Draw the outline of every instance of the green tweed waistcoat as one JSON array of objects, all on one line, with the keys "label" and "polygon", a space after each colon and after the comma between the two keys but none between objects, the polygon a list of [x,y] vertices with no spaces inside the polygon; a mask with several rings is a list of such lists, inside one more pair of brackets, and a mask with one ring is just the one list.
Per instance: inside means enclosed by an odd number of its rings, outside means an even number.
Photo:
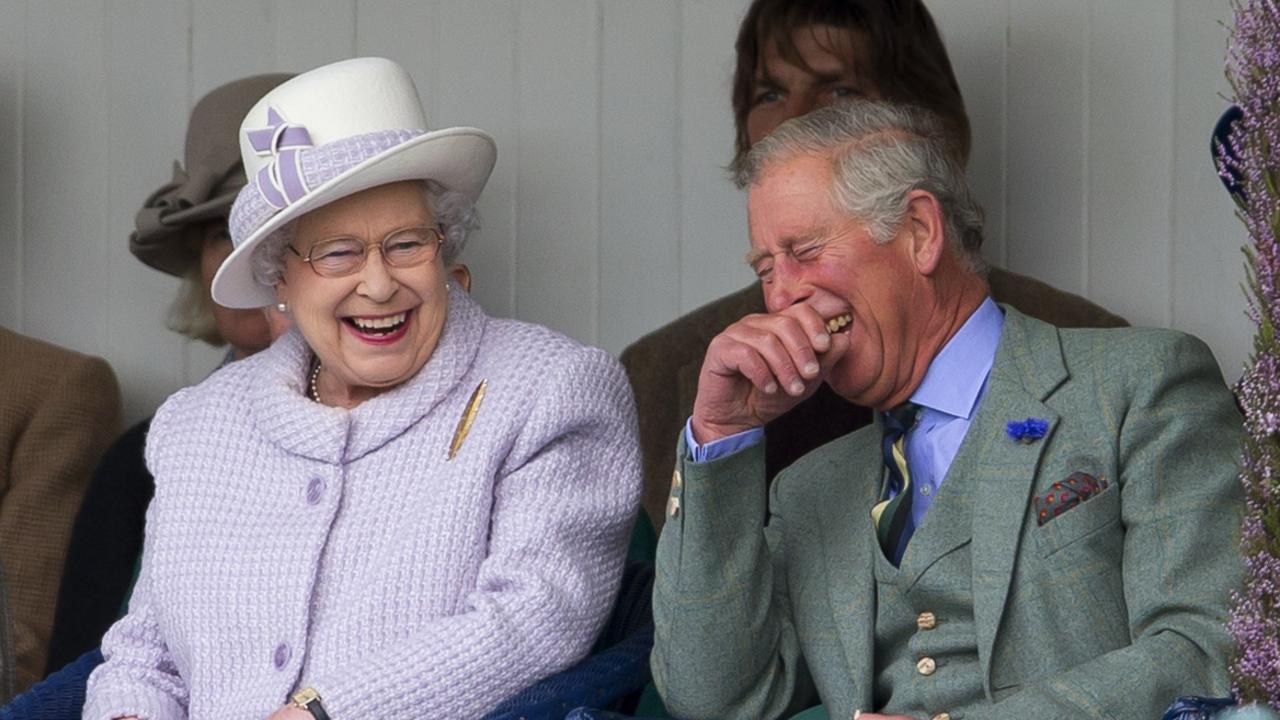
[{"label": "green tweed waistcoat", "polygon": [[947,476],[938,495],[907,547],[899,567],[892,566],[881,551],[875,554],[874,570],[877,598],[875,641],[874,706],[888,713],[933,717],[945,712],[954,720],[964,716],[964,709],[985,702],[974,621],[971,576],[972,505],[971,480],[967,475]]}]

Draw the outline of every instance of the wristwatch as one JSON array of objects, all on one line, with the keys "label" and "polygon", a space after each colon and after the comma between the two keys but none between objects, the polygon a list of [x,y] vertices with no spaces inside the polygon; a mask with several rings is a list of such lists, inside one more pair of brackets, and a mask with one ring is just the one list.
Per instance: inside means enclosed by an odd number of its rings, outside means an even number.
[{"label": "wristwatch", "polygon": [[292,705],[299,708],[307,711],[317,720],[331,720],[322,705],[319,695],[315,689],[310,687],[305,687],[292,695],[291,699]]}]

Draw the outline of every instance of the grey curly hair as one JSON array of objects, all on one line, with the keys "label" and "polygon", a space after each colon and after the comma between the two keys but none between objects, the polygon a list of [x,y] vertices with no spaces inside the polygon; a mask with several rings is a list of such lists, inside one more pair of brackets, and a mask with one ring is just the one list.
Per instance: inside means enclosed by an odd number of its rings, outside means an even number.
[{"label": "grey curly hair", "polygon": [[833,175],[831,197],[836,208],[866,224],[875,243],[887,243],[904,221],[910,192],[922,189],[935,197],[941,205],[947,241],[956,255],[972,272],[985,273],[987,266],[979,254],[983,238],[983,211],[972,196],[963,169],[950,150],[948,129],[936,114],[918,107],[884,102],[852,101],[824,108],[783,123],[771,134],[753,146],[738,170],[736,181],[745,188],[755,182],[769,164],[804,155],[830,156]]},{"label": "grey curly hair", "polygon": [[[479,228],[480,218],[475,203],[462,193],[450,190],[438,182],[430,179],[415,181],[420,187],[425,201],[432,210],[443,236],[441,251],[445,265],[452,263],[462,251],[471,232]],[[278,283],[283,274],[287,247],[297,238],[296,218],[269,235],[254,249],[250,261],[254,278],[258,283],[271,287]]]}]

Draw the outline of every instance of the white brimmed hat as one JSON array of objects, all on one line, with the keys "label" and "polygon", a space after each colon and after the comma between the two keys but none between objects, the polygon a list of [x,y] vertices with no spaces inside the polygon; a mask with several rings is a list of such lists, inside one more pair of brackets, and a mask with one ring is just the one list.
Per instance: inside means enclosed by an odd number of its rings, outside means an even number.
[{"label": "white brimmed hat", "polygon": [[430,179],[475,201],[493,169],[497,151],[493,138],[481,130],[465,126],[430,131],[412,79],[396,62],[380,58],[359,58],[335,63],[304,73],[270,91],[249,112],[240,128],[240,150],[248,181],[232,207],[229,224],[234,250],[217,271],[211,288],[214,301],[233,308],[259,307],[276,302],[274,288],[256,282],[250,260],[255,247],[272,232],[311,210],[366,189],[403,180]]}]

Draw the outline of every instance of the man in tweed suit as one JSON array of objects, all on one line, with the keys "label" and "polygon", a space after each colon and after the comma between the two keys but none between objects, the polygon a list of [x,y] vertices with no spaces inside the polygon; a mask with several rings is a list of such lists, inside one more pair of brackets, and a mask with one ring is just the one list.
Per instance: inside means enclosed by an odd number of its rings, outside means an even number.
[{"label": "man in tweed suit", "polygon": [[[853,96],[916,104],[937,113],[953,134],[953,150],[963,163],[969,158],[971,124],[941,35],[923,0],[753,0],[745,13],[737,37],[732,103],[735,126],[735,154],[731,167],[740,166],[749,148],[786,120]],[[692,409],[698,375],[711,339],[746,315],[765,312],[765,301],[759,285],[754,283],[681,316],[632,343],[621,355],[636,397],[644,476],[643,506],[658,530],[662,526],[676,439]],[[805,453],[871,422],[871,411],[841,398],[822,386],[804,401],[767,425],[765,436],[766,477],[770,479]],[[1081,297],[1057,289],[1034,278],[993,266],[986,276],[992,299],[1059,327],[1125,327],[1124,319]],[[1056,230],[1047,227],[1039,242],[1053,243]]]},{"label": "man in tweed suit", "polygon": [[[1228,594],[1241,578],[1235,543],[1241,499],[1235,476],[1240,420],[1210,351],[1196,339],[1166,330],[1065,330],[992,302],[978,255],[982,218],[946,145],[944,128],[928,111],[853,101],[790,121],[752,149],[740,178],[749,186],[750,259],[763,287],[768,312],[737,321],[711,342],[683,439],[658,555],[653,671],[667,706],[679,717],[777,718],[822,701],[831,717],[974,718],[1153,718],[1178,694],[1225,694]],[[814,392],[824,381],[845,399],[876,409],[874,424],[813,451],[779,474],[766,498],[761,427]]]}]

